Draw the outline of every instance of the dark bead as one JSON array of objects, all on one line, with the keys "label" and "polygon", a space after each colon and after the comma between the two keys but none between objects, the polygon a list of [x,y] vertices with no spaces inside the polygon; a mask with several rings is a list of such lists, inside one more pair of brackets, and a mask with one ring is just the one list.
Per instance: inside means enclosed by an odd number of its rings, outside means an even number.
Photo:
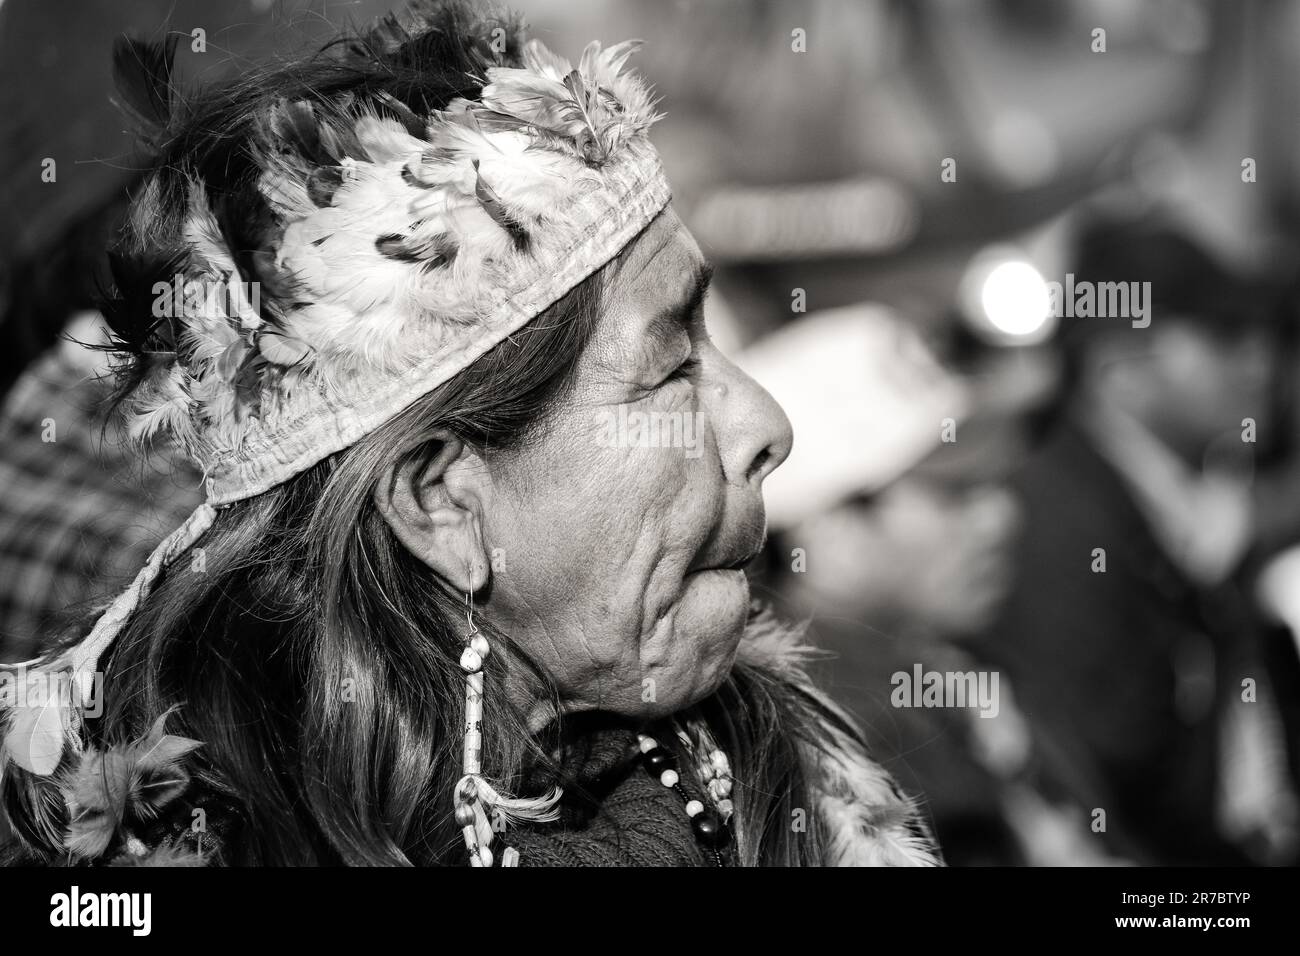
[{"label": "dark bead", "polygon": [[643,763],[647,770],[657,777],[665,771],[670,769],[675,770],[677,765],[676,759],[672,754],[661,747],[655,747],[642,755]]},{"label": "dark bead", "polygon": [[713,810],[706,810],[692,818],[692,824],[697,841],[704,846],[714,850],[725,847],[730,841],[730,832],[728,827],[724,825],[719,816]]}]

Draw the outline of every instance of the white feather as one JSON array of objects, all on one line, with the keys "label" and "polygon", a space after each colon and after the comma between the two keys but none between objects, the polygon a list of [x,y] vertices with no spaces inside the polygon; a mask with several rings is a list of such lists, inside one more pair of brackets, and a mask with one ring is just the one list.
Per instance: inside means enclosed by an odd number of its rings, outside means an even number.
[{"label": "white feather", "polygon": [[[461,100],[427,119],[427,141],[411,135],[404,124],[368,111],[353,120],[353,131],[368,158],[340,157],[342,177],[326,208],[316,207],[307,194],[312,162],[271,150],[260,158],[263,170],[259,185],[282,221],[275,248],[275,272],[293,285],[293,306],[281,301],[275,326],[265,326],[244,293],[237,269],[201,184],[191,183],[184,237],[192,246],[190,280],[232,281],[222,302],[228,315],[192,309],[182,335],[191,356],[189,375],[153,382],[140,392],[133,432],[144,439],[163,429],[181,432],[190,449],[227,449],[240,447],[248,418],[238,415],[234,386],[216,373],[218,360],[236,347],[241,332],[259,329],[258,348],[270,364],[262,408],[276,414],[291,390],[302,395],[305,383],[330,388],[367,371],[401,372],[449,343],[494,307],[494,290],[512,285],[531,268],[531,249],[516,245],[518,231],[503,224],[503,215],[518,222],[533,244],[572,245],[576,200],[605,184],[601,173],[585,160],[592,133],[607,153],[654,121],[646,87],[621,68],[638,43],[587,47],[580,65],[585,90],[571,91],[573,66],[535,41],[525,47],[522,69],[492,67],[479,102]],[[501,204],[486,210],[476,188],[481,180]],[[610,93],[625,99],[620,110],[607,102]],[[519,116],[515,127],[495,111]],[[410,258],[393,255],[394,247],[410,251]],[[586,136],[588,147],[564,137]],[[322,140],[330,138],[330,127],[320,126]]]},{"label": "white feather", "polygon": [[187,373],[179,364],[174,363],[160,369],[138,388],[130,400],[131,413],[127,425],[128,436],[137,443],[145,444],[161,433],[171,434],[187,451],[197,446],[197,436],[194,432],[191,417],[193,402],[189,392],[189,381]]},{"label": "white feather", "polygon": [[534,38],[527,41],[523,47],[521,59],[525,69],[560,82],[573,69],[570,61],[554,53],[540,41]]},{"label": "white feather", "polygon": [[381,165],[406,163],[419,156],[422,151],[428,147],[427,143],[411,136],[402,124],[393,119],[383,118],[373,114],[365,114],[356,123],[355,132],[359,141],[373,162]]},{"label": "white feather", "polygon": [[9,759],[28,772],[47,777],[57,769],[70,736],[71,718],[71,685],[66,675],[37,671],[28,673],[24,698],[9,709],[3,747]]},{"label": "white feather", "polygon": [[527,822],[550,822],[559,818],[559,803],[563,792],[558,786],[543,796],[532,798],[509,797],[502,794],[480,775],[475,778],[481,802],[510,824],[515,824]]},{"label": "white feather", "polygon": [[[836,866],[935,866],[943,864],[936,848],[927,836],[913,801],[901,793],[888,772],[870,757],[866,750],[829,720],[822,719],[817,745],[800,744],[800,751],[818,809],[830,840],[829,856]],[[739,660],[772,672],[802,688],[826,714],[835,716],[841,723],[852,726],[852,721],[839,707],[811,684],[805,672],[806,662],[819,652],[805,642],[802,629],[790,627],[768,611],[749,623],[740,647]]]}]

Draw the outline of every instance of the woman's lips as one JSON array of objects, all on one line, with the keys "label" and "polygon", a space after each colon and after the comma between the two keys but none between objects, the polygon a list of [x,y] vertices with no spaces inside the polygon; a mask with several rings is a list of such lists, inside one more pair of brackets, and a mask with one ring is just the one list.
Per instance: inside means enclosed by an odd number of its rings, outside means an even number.
[{"label": "woman's lips", "polygon": [[759,509],[738,522],[724,521],[726,528],[719,526],[704,544],[687,572],[688,575],[702,571],[742,571],[760,555],[766,540],[766,525],[764,513]]},{"label": "woman's lips", "polygon": [[728,560],[726,556],[722,557],[715,563],[699,567],[689,571],[687,576],[704,572],[716,572],[735,571],[742,572],[759,555],[761,546],[745,552],[739,556]]}]

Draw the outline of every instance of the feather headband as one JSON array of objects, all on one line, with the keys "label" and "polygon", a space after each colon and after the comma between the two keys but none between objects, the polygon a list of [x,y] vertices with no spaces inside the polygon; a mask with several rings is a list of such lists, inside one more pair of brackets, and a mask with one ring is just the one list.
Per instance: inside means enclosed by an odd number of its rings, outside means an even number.
[{"label": "feather headband", "polygon": [[[224,236],[215,207],[198,177],[187,180],[176,286],[150,329],[151,339],[127,402],[128,434],[141,442],[166,432],[204,469],[208,500],[157,548],[131,586],[110,605],[83,641],[51,659],[11,665],[0,686],[6,733],[0,757],[42,777],[55,773],[69,748],[80,749],[80,715],[90,700],[98,662],[166,566],[203,536],[221,506],[260,494],[344,449],[474,362],[616,256],[670,202],[669,186],[646,133],[657,117],[647,85],[622,67],[638,42],[588,46],[576,67],[534,40],[524,45],[515,65],[489,65],[477,99],[454,99],[445,109],[423,116],[389,95],[364,108],[329,114],[308,100],[278,102],[257,119],[251,149],[258,172],[257,188],[270,214],[270,239],[244,268]],[[164,187],[156,178],[145,186],[144,202]],[[243,283],[246,271],[261,282]]]}]

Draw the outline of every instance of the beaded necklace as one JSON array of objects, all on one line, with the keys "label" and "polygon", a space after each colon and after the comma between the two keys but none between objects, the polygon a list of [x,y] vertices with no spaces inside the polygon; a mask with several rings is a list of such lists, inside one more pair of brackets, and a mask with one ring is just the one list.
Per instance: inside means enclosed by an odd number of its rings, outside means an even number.
[{"label": "beaded necklace", "polygon": [[693,734],[683,729],[674,722],[677,735],[690,754],[697,756],[697,767],[703,780],[712,808],[692,796],[682,784],[676,756],[648,734],[638,734],[641,763],[646,771],[664,786],[672,790],[681,798],[696,840],[719,867],[725,866],[723,852],[731,842],[731,820],[734,814],[734,805],[731,799],[732,785],[731,767],[726,754],[715,743],[705,727],[694,720],[689,726]]}]

